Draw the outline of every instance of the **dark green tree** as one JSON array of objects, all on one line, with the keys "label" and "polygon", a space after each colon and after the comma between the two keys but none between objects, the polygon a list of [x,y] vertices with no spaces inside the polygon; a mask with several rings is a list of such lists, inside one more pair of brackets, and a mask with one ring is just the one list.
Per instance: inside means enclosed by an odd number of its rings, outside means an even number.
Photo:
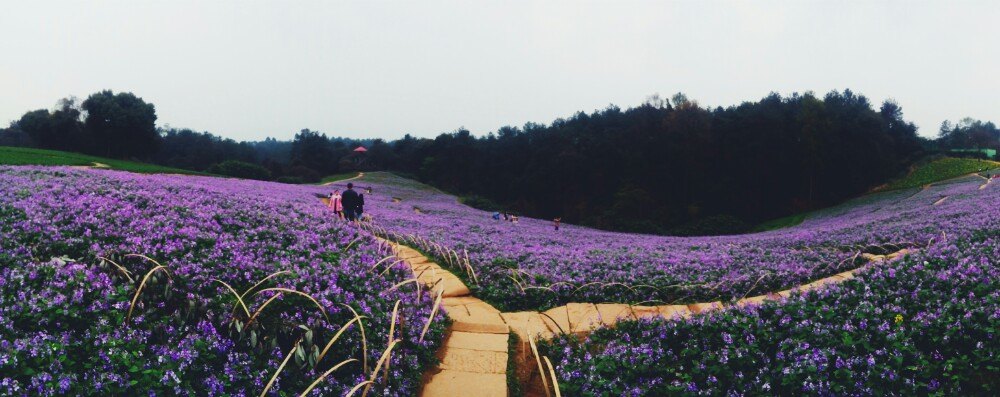
[{"label": "dark green tree", "polygon": [[85,128],[93,140],[96,152],[109,157],[147,159],[158,150],[161,138],[155,126],[156,116],[155,107],[129,92],[115,94],[108,89],[91,95],[82,104],[82,109],[87,112]]}]

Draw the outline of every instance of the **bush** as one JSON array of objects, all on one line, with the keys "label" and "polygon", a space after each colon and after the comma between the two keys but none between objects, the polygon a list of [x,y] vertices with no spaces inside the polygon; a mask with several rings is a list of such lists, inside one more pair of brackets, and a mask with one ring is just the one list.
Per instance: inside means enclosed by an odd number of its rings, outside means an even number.
[{"label": "bush", "polygon": [[505,210],[503,206],[488,198],[476,195],[472,195],[470,196],[466,196],[460,197],[459,201],[463,204],[484,211],[500,211]]},{"label": "bush", "polygon": [[230,160],[211,165],[206,171],[210,173],[215,174],[234,177],[238,178],[260,180],[271,180],[271,175],[270,171],[263,167],[258,165],[246,162],[234,160]]},{"label": "bush", "polygon": [[283,176],[276,179],[276,182],[290,184],[303,184],[307,182],[301,177],[295,176],[294,176]]}]

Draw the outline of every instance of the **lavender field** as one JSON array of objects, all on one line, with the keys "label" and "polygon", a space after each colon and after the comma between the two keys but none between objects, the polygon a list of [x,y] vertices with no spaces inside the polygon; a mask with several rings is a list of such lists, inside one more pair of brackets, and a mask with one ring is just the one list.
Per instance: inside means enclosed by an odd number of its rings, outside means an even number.
[{"label": "lavender field", "polygon": [[412,288],[389,289],[407,277],[408,269],[400,264],[380,275],[370,269],[389,254],[372,236],[333,219],[313,196],[320,188],[218,178],[133,174],[124,172],[37,167],[1,167],[0,172],[0,395],[35,396],[60,395],[262,395],[297,395],[312,388],[312,395],[344,395],[357,386],[356,394],[410,396],[419,389],[421,374],[441,342],[444,326],[441,314],[425,329],[432,305],[426,294],[418,300]]},{"label": "lavender field", "polygon": [[0,179],[0,395],[261,395],[416,395],[445,333],[446,322],[440,312],[428,323],[433,304],[428,294],[416,296],[412,287],[393,288],[411,277],[407,266],[391,261],[377,234],[419,248],[465,279],[473,294],[506,311],[546,308],[572,302],[677,303],[734,299],[788,288],[865,264],[864,255],[911,250],[898,261],[878,263],[845,284],[758,306],[728,309],[688,318],[626,321],[583,337],[566,335],[540,343],[541,353],[552,359],[562,395],[881,395],[888,391],[927,395],[994,394],[1000,369],[1000,273],[997,269],[1000,187],[977,174],[920,188],[879,193],[810,214],[800,226],[747,235],[687,238],[613,233],[565,224],[557,232],[549,221],[521,218],[517,224],[493,220],[488,213],[460,205],[455,197],[392,174],[372,173],[354,182],[366,193],[367,222],[358,228],[335,219],[315,196],[335,188],[189,176],[147,175],[54,167],[2,167]]},{"label": "lavender field", "polygon": [[370,174],[357,183],[375,188],[367,206],[379,231],[446,258],[451,250],[468,258],[479,282],[470,281],[475,295],[505,310],[543,309],[571,302],[606,302],[660,304],[734,299],[785,289],[862,265],[864,253],[883,254],[906,248],[920,249],[946,239],[962,238],[999,227],[996,210],[1000,202],[1000,189],[980,176],[969,176],[919,189],[898,190],[871,195],[812,214],[800,225],[786,229],[744,235],[682,238],[607,232],[565,224],[557,232],[550,221],[521,218],[518,224],[490,219],[490,214],[459,204],[455,197],[389,174]]},{"label": "lavender field", "polygon": [[800,226],[770,232],[735,236],[680,238],[620,234],[567,226],[556,232],[549,222],[523,218],[519,224],[492,221],[487,213],[459,205],[455,198],[413,182],[386,175],[367,176],[374,190],[372,212],[379,231],[448,257],[453,250],[467,253],[478,278],[474,293],[509,309],[540,308],[573,301],[622,302],[725,300],[786,288],[863,264],[859,254],[910,250],[900,260],[875,264],[843,284],[756,306],[736,307],[687,318],[626,321],[586,336],[564,335],[541,344],[541,354],[553,358],[562,395],[587,396],[714,395],[995,395],[1000,387],[1000,267],[1000,186],[977,174],[918,188],[869,195],[810,215]]}]

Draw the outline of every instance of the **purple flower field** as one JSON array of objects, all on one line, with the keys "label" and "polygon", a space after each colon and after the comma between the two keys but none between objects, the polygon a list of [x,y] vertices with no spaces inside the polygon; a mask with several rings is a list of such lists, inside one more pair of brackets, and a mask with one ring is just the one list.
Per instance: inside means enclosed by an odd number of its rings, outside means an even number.
[{"label": "purple flower field", "polygon": [[[518,224],[490,219],[489,213],[460,205],[455,197],[389,174],[369,174],[357,184],[375,188],[365,207],[383,233],[445,258],[452,249],[464,258],[466,251],[479,282],[471,282],[473,294],[504,310],[543,309],[571,302],[667,303],[735,299],[788,288],[862,265],[861,253],[883,254],[905,248],[920,248],[944,238],[958,238],[996,226],[1000,191],[995,183],[979,189],[986,179],[973,175],[922,189],[892,191],[863,197],[836,207],[812,214],[800,225],[785,229],[745,235],[682,238],[607,232],[564,224],[557,232],[549,221],[521,218]],[[938,205],[933,204],[944,197],[949,197]]]},{"label": "purple flower field", "polygon": [[[341,395],[375,375],[369,395],[413,396],[442,339],[445,318],[439,314],[422,341],[419,340],[433,304],[426,294],[418,301],[411,286],[389,291],[393,285],[409,277],[409,268],[399,264],[381,276],[368,270],[388,254],[372,236],[331,218],[314,196],[321,188],[239,180],[39,167],[0,167],[0,395],[259,395],[287,359],[268,394],[298,395],[330,368],[347,361],[316,385],[311,395]],[[342,328],[355,318],[354,309],[363,319],[348,326],[322,358],[320,353]],[[386,364],[378,366],[391,338],[398,339]],[[401,302],[395,323],[392,314],[396,301]],[[155,261],[166,267],[154,272]],[[247,307],[238,303],[237,290]]]}]

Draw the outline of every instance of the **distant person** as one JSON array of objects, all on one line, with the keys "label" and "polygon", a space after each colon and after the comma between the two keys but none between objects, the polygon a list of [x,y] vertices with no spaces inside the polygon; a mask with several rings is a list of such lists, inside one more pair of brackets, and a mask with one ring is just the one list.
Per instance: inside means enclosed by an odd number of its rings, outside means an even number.
[{"label": "distant person", "polygon": [[342,195],[342,204],[345,217],[349,221],[356,221],[359,214],[358,207],[360,204],[360,196],[357,192],[353,190],[353,183],[347,183],[347,190]]},{"label": "distant person", "polygon": [[342,197],[339,190],[334,190],[334,192],[330,194],[329,206],[333,211],[336,217],[343,219],[344,216],[343,211],[343,206]]},{"label": "distant person", "polygon": [[492,218],[497,221],[501,220],[500,219],[500,212],[495,212],[492,214]]},{"label": "distant person", "polygon": [[504,221],[509,221],[509,215],[507,211],[504,211],[503,213],[503,217]]},{"label": "distant person", "polygon": [[511,215],[511,223],[516,224],[518,224],[518,216],[514,215]]},{"label": "distant person", "polygon": [[559,230],[561,221],[561,218],[554,218],[553,221],[554,225],[554,229],[557,231]]},{"label": "distant person", "polygon": [[372,192],[372,186],[371,188],[370,186],[366,188],[366,192],[367,194],[371,194]]},{"label": "distant person", "polygon": [[363,219],[364,211],[365,198],[364,194],[359,194],[357,208],[357,213],[356,215],[358,219]]}]

